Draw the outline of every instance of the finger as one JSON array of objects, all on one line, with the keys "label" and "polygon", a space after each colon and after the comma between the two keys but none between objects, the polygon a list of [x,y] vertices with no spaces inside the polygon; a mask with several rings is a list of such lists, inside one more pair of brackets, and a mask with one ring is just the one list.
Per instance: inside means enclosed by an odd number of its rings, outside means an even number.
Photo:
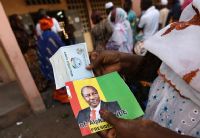
[{"label": "finger", "polygon": [[109,138],[116,138],[116,130],[113,128],[112,128],[108,131],[107,136]]},{"label": "finger", "polygon": [[116,138],[116,130],[114,128],[110,128],[112,129],[104,130],[96,133],[102,138]]},{"label": "finger", "polygon": [[111,51],[106,51],[108,52],[104,52],[104,56],[105,56],[103,59],[103,63],[106,65],[111,65],[117,63],[121,62],[120,61],[120,53],[119,52]]},{"label": "finger", "polygon": [[99,55],[100,54],[96,52],[92,52],[90,56],[90,60],[92,61],[96,60],[96,59]]},{"label": "finger", "polygon": [[[90,55],[91,64],[87,66],[86,67],[87,70],[91,70],[96,68],[96,64],[100,64],[98,63],[94,63],[97,62],[97,60],[96,62],[98,55],[99,57],[99,53],[95,52],[92,52]],[[99,63],[99,60],[98,61]]]},{"label": "finger", "polygon": [[95,69],[94,74],[95,72],[95,76],[99,76],[104,75],[104,73],[103,75],[104,71],[103,67],[100,66],[99,68]]},{"label": "finger", "polygon": [[103,61],[103,57],[101,56],[97,57],[95,60],[91,60],[91,64],[86,67],[86,69],[90,70],[94,69],[98,69],[101,65]]},{"label": "finger", "polygon": [[94,66],[91,64],[87,66],[86,67],[87,70],[91,70],[94,69]]},{"label": "finger", "polygon": [[91,61],[91,68],[92,66],[94,70],[95,69],[99,67],[100,66],[105,65],[109,66],[107,65],[112,65],[116,63],[119,63],[120,61],[120,56],[119,52],[111,51],[105,51],[101,53],[93,53],[93,55],[92,55],[94,60]]},{"label": "finger", "polygon": [[110,130],[104,130],[96,133],[102,138],[108,138],[108,131]]},{"label": "finger", "polygon": [[100,112],[99,112],[101,116],[105,121],[114,126],[117,125],[117,124],[119,120],[114,114],[106,110],[100,110]]},{"label": "finger", "polygon": [[108,66],[104,67],[104,72],[103,73],[105,74],[110,73],[116,71],[120,71],[121,69],[120,63],[116,63],[116,64],[111,65],[113,66]]}]

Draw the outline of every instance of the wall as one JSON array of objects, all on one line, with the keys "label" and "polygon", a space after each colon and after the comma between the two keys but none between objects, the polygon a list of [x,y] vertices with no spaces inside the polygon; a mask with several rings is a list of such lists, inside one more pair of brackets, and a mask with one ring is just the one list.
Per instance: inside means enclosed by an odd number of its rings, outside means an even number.
[{"label": "wall", "polygon": [[52,10],[60,10],[58,9],[66,10],[67,8],[66,0],[61,0],[61,3],[59,4],[51,4],[35,5],[26,5],[25,0],[1,0],[1,2],[3,6],[7,16],[14,14],[22,14],[31,12],[35,12],[39,10],[38,9],[42,8]]},{"label": "wall", "polygon": [[33,79],[26,63],[20,49],[16,39],[12,30],[5,12],[1,3],[0,1],[0,17],[2,26],[1,24],[0,27],[0,42],[2,49],[4,49],[5,52],[7,56],[8,61],[10,61],[10,63],[16,75],[16,77],[22,89],[22,93],[29,103],[31,107],[35,113],[44,111],[45,110],[45,106],[42,99],[40,94],[37,88]]},{"label": "wall", "polygon": [[15,74],[14,73],[11,67],[10,63],[7,58],[3,50],[1,44],[0,47],[0,63],[2,67],[1,68],[0,75],[3,79],[3,80],[6,84],[7,82],[16,80]]}]

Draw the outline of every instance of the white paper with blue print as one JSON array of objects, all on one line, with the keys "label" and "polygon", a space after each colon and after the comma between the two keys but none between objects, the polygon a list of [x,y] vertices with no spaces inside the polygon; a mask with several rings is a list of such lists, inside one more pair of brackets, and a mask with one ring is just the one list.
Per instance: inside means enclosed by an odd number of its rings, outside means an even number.
[{"label": "white paper with blue print", "polygon": [[71,81],[77,80],[94,77],[94,75],[92,71],[89,71],[85,68],[90,64],[86,43],[79,43],[81,44],[77,44],[68,46],[64,46],[60,48],[59,49],[50,59],[51,64],[52,64],[54,75],[56,87],[56,89],[60,89],[60,88],[64,87],[66,82]]}]

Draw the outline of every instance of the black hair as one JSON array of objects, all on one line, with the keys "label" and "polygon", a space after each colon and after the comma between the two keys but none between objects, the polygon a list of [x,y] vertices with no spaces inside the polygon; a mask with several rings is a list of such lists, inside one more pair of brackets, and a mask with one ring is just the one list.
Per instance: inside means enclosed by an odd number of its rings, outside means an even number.
[{"label": "black hair", "polygon": [[94,10],[91,15],[91,19],[93,24],[97,24],[103,20],[103,19],[100,12],[98,11],[96,11]]},{"label": "black hair", "polygon": [[114,8],[114,6],[111,7],[106,9],[106,14],[109,15],[110,13]]},{"label": "black hair", "polygon": [[153,5],[152,0],[141,0],[141,10],[146,10]]},{"label": "black hair", "polygon": [[85,88],[89,88],[97,92],[97,89],[93,86],[88,85],[81,88],[81,94],[83,97],[83,91]]},{"label": "black hair", "polygon": [[38,15],[39,19],[41,19],[47,16],[47,11],[44,9],[42,8],[38,10]]},{"label": "black hair", "polygon": [[124,3],[123,7],[124,9],[127,13],[131,10],[132,6],[132,0],[125,0]]},{"label": "black hair", "polygon": [[116,15],[116,8],[114,8],[111,13],[111,14],[110,18],[111,22],[115,23]]}]

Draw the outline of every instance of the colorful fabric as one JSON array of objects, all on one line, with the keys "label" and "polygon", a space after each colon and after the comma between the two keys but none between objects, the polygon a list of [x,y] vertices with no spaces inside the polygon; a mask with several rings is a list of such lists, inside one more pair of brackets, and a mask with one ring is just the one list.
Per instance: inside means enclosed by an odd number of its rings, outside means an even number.
[{"label": "colorful fabric", "polygon": [[24,52],[24,57],[26,61],[31,73],[35,83],[39,91],[41,92],[46,90],[48,83],[48,82],[45,78],[40,69],[40,66],[38,62],[39,58],[37,53],[37,49],[33,48],[30,48],[25,54]]},{"label": "colorful fabric", "polygon": [[44,18],[40,20],[39,21],[40,27],[42,31],[43,31],[51,29],[52,25],[53,27],[53,22],[51,18]]},{"label": "colorful fabric", "polygon": [[38,51],[40,67],[42,72],[45,76],[46,79],[49,80],[54,81],[54,79],[52,67],[50,62],[49,59],[60,47],[65,45],[61,40],[59,36],[55,33],[53,31],[47,30],[42,33],[42,36],[39,37],[38,42]]},{"label": "colorful fabric", "polygon": [[107,19],[105,20],[103,20],[99,23],[94,26],[91,31],[91,35],[93,43],[94,49],[97,51],[101,51],[106,49],[106,44],[110,38],[112,34],[112,28],[110,24]]},{"label": "colorful fabric", "polygon": [[[130,24],[128,20],[127,21],[127,16],[126,12],[122,9],[120,8],[116,8],[115,20],[114,23],[112,21],[111,23],[113,27],[113,33],[106,46],[106,49],[111,50],[116,50],[122,52],[128,53],[132,53],[133,45],[133,36]],[[109,20],[111,21],[112,16],[111,15]]]},{"label": "colorful fabric", "polygon": [[[59,22],[54,18],[48,17],[46,18],[52,19],[53,25],[51,28],[51,32],[52,31],[56,33],[63,31],[62,30],[59,24]],[[36,25],[36,32],[37,36],[41,36],[43,32],[43,31],[40,26],[40,25],[39,21]]]},{"label": "colorful fabric", "polygon": [[54,100],[59,101],[61,103],[66,104],[64,103],[69,103],[69,99],[67,95],[66,94],[66,89],[64,88],[62,88],[54,91],[52,96]]},{"label": "colorful fabric", "polygon": [[181,6],[181,9],[184,10],[184,8],[188,6],[193,0],[185,0]]},{"label": "colorful fabric", "polygon": [[136,31],[137,23],[137,18],[136,13],[132,10],[131,9],[128,13],[128,17],[127,17],[129,22],[130,22],[131,27],[133,35],[133,46],[135,42]]},{"label": "colorful fabric", "polygon": [[177,132],[178,133],[184,135],[189,135],[195,137],[200,138],[200,107],[197,105],[192,101],[190,99],[184,98],[177,92],[177,90],[172,87],[171,86],[163,77],[158,77],[154,82],[152,86],[150,91],[149,96],[147,107],[146,109],[144,118],[152,120],[156,122],[162,126],[170,129]]}]

